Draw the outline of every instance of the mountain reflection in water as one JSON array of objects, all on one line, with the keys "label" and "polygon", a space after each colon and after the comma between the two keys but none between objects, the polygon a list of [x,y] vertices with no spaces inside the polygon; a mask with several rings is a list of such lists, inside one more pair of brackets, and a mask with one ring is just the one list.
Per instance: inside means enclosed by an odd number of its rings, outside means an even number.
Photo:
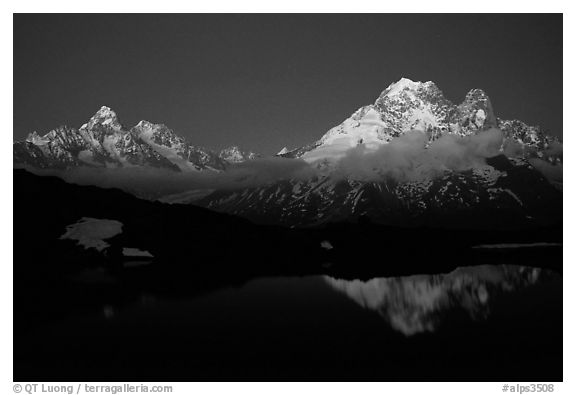
[{"label": "mountain reflection in water", "polygon": [[459,308],[468,313],[472,319],[486,318],[489,314],[491,299],[501,293],[513,291],[537,283],[541,274],[541,269],[528,267],[503,265],[499,266],[485,265],[473,267],[458,268],[449,274],[417,275],[404,277],[376,278],[366,281],[337,279],[326,276],[325,280],[331,287],[343,293],[363,307],[377,312],[395,329],[408,336],[424,332],[434,332],[442,321],[442,316],[452,310]]},{"label": "mountain reflection in water", "polygon": [[[507,265],[460,268],[448,274],[377,278],[367,281],[334,279],[324,276],[268,276],[232,283],[222,276],[215,279],[207,276],[188,279],[196,294],[180,295],[171,288],[137,289],[130,299],[114,299],[112,291],[117,283],[97,272],[82,279],[78,288],[106,291],[88,299],[73,300],[81,307],[72,314],[51,320],[35,321],[15,333],[15,369],[17,381],[38,381],[42,379],[128,379],[204,381],[225,380],[290,380],[303,379],[326,380],[417,380],[562,381],[562,275],[554,271]],[[154,264],[128,269],[145,272],[154,270]],[[88,311],[84,306],[91,300],[97,308]]]}]

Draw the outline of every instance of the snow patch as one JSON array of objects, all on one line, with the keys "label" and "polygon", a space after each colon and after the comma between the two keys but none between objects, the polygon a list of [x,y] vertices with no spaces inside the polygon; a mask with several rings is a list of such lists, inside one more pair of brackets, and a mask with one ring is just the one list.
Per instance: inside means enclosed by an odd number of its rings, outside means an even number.
[{"label": "snow patch", "polygon": [[486,119],[486,114],[484,110],[480,109],[476,112],[475,123],[477,127],[481,127],[483,126]]},{"label": "snow patch", "polygon": [[66,227],[66,231],[59,239],[77,240],[77,244],[84,246],[84,249],[93,248],[99,251],[102,251],[110,245],[103,240],[111,238],[121,233],[123,225],[121,222],[114,220],[84,217],[77,222]]}]

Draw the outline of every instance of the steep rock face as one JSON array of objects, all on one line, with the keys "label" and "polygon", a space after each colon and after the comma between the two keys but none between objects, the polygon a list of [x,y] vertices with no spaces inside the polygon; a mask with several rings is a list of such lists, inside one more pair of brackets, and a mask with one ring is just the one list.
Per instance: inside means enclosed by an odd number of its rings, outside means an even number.
[{"label": "steep rock face", "polygon": [[217,155],[213,152],[190,144],[183,138],[177,135],[165,125],[161,124],[153,124],[147,121],[141,121],[132,130],[133,134],[137,135],[159,154],[167,159],[182,171],[211,169],[218,170],[222,170],[225,166],[225,162]]},{"label": "steep rock face", "polygon": [[445,130],[455,110],[453,104],[445,98],[439,88],[432,82],[416,82],[403,78],[383,91],[375,103],[375,108],[380,114],[382,119],[390,130],[390,137],[396,137],[400,134],[414,129],[426,131],[430,131],[432,137]]},{"label": "steep rock face", "polygon": [[457,123],[458,127],[455,129],[465,135],[487,129],[497,127],[497,120],[492,107],[489,97],[480,89],[472,89],[466,96],[464,101],[458,106],[453,119]]}]

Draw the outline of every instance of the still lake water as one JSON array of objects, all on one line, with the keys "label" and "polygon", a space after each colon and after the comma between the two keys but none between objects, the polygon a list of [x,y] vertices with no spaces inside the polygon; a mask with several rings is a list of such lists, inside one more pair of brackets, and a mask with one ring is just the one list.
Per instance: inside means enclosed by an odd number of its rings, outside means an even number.
[{"label": "still lake water", "polygon": [[226,287],[192,298],[171,298],[143,293],[137,302],[121,306],[105,306],[97,313],[68,318],[40,326],[27,334],[22,342],[28,350],[15,360],[21,371],[48,378],[147,380],[364,380],[397,381],[426,380],[557,381],[562,379],[562,275],[544,270],[517,266],[486,266],[458,268],[449,274],[349,280],[325,276],[257,278],[237,287]]}]

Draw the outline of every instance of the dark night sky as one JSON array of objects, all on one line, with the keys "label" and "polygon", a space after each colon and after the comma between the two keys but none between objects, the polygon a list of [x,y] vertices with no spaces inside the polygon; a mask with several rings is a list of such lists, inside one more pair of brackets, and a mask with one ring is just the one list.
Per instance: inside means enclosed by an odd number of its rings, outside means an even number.
[{"label": "dark night sky", "polygon": [[34,130],[44,133],[61,124],[79,127],[104,104],[114,108],[125,126],[130,127],[142,119],[166,124],[194,144],[219,149],[233,144],[265,154],[275,153],[284,146],[292,148],[314,141],[361,106],[373,102],[388,85],[404,76],[413,80],[434,81],[451,101],[459,103],[471,88],[483,88],[490,97],[498,117],[520,119],[530,124],[538,124],[556,135],[562,136],[562,15],[276,15],[69,15],[15,15],[14,20],[14,139],[21,139]]}]

